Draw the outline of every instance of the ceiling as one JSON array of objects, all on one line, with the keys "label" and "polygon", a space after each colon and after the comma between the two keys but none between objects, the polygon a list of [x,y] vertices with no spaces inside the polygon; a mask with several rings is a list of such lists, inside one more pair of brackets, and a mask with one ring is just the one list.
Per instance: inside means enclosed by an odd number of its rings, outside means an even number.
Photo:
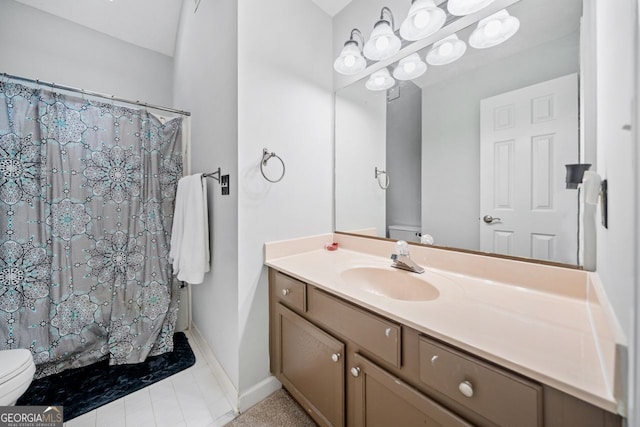
[{"label": "ceiling", "polygon": [[[15,0],[21,3],[28,5],[132,44],[158,52],[168,56],[173,56],[176,38],[179,24],[182,1],[178,0]],[[332,18],[352,0],[311,0]],[[190,0],[194,7],[202,0]]]},{"label": "ceiling", "polygon": [[339,12],[347,5],[352,1],[350,0],[311,0],[330,16],[333,17]]},{"label": "ceiling", "polygon": [[15,0],[22,3],[119,39],[173,57],[182,1],[178,0],[30,0]]}]

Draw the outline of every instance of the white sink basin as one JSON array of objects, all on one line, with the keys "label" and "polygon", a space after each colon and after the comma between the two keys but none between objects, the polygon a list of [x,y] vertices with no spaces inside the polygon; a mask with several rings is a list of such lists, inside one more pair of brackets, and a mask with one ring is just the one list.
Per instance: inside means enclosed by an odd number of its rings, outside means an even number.
[{"label": "white sink basin", "polygon": [[398,300],[411,301],[427,301],[436,299],[440,294],[438,289],[423,279],[417,274],[402,270],[389,268],[363,266],[359,267],[348,268],[340,273],[341,278],[347,285],[360,287],[363,290],[375,294]]}]

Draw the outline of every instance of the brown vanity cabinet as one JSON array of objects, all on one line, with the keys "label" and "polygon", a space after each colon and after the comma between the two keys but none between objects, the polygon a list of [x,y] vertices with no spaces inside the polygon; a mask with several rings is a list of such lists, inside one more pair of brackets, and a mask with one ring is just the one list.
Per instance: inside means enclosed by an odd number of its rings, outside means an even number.
[{"label": "brown vanity cabinet", "polygon": [[353,417],[355,425],[371,427],[406,426],[459,427],[472,425],[435,402],[398,378],[394,376],[359,354],[355,354],[353,361],[354,365],[350,370],[349,374],[355,378]]},{"label": "brown vanity cabinet", "polygon": [[375,427],[452,426],[583,427],[621,427],[622,418],[545,385],[541,384],[437,340],[406,326],[270,268],[269,273],[270,298],[270,370],[317,423],[323,426]]}]

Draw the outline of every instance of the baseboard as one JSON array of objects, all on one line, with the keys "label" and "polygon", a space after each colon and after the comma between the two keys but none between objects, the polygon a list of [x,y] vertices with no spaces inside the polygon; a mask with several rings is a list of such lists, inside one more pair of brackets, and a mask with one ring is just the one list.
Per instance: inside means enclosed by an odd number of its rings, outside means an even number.
[{"label": "baseboard", "polygon": [[215,356],[213,352],[202,336],[195,323],[191,322],[190,332],[194,338],[201,351],[212,370],[215,377],[220,385],[232,408],[237,414],[239,411],[239,393],[235,386]]},{"label": "baseboard", "polygon": [[270,395],[282,387],[281,383],[273,376],[269,376],[240,395],[238,403],[238,409],[241,414]]}]

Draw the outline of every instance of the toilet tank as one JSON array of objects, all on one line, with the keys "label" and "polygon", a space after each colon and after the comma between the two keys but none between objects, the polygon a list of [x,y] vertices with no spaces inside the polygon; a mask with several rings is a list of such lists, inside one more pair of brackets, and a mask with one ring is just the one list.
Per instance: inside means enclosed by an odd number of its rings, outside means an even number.
[{"label": "toilet tank", "polygon": [[397,225],[389,225],[388,228],[388,237],[392,239],[399,240],[404,240],[408,242],[420,242],[420,227],[415,226]]}]

